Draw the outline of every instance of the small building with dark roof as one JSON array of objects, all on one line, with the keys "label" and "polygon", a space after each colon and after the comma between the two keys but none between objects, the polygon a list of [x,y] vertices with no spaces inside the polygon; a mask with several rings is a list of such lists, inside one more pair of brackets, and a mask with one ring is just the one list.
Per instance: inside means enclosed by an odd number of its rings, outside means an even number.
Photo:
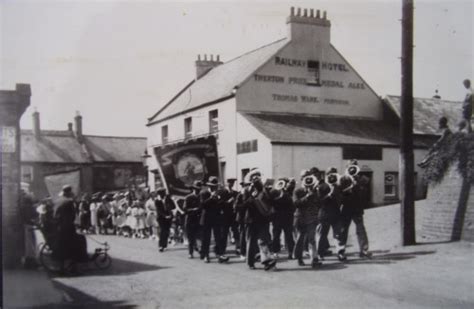
[{"label": "small building with dark roof", "polygon": [[[332,44],[330,40],[331,23],[324,11],[292,9],[287,20],[288,33],[287,37],[256,49],[224,63],[219,57],[198,56],[196,63],[196,77],[190,82],[167,103],[148,119],[148,152],[152,155],[147,164],[158,172],[159,166],[153,150],[158,148],[209,135],[216,135],[217,141],[221,179],[237,178],[239,183],[250,169],[259,168],[266,178],[293,177],[299,180],[300,171],[315,166],[322,170],[333,166],[343,175],[350,159],[357,159],[363,173],[371,179],[371,201],[376,204],[398,201],[399,123],[399,97],[388,96],[384,100],[376,93]],[[446,112],[450,118],[457,114],[460,105],[437,99],[415,99],[415,162],[420,162],[433,142],[437,139],[436,130],[438,118]],[[422,198],[426,192],[421,179],[421,170],[416,166],[417,197]]]},{"label": "small building with dark roof", "polygon": [[41,130],[39,112],[34,111],[33,116],[33,130],[21,130],[21,181],[30,184],[30,191],[38,198],[43,198],[49,194],[45,181],[45,177],[69,172],[76,170],[80,171],[80,193],[89,193],[119,190],[128,188],[132,185],[137,185],[145,182],[146,176],[142,156],[146,147],[146,138],[140,137],[125,137],[84,135],[82,131],[82,116],[76,114],[74,130],[72,123],[68,124],[68,130]]}]

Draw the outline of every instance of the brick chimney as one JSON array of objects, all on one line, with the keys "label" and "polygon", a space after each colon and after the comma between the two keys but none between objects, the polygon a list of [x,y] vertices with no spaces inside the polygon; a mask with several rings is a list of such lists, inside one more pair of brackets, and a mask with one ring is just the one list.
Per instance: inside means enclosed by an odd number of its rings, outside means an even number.
[{"label": "brick chimney", "polygon": [[309,40],[314,39],[318,41],[323,45],[330,45],[330,28],[331,24],[327,17],[326,11],[321,12],[320,10],[308,9],[304,9],[291,7],[290,11],[290,15],[287,19],[288,31],[288,36],[292,41]]},{"label": "brick chimney", "polygon": [[73,130],[73,125],[70,121],[67,125],[68,131],[72,132]]},{"label": "brick chimney", "polygon": [[215,61],[213,55],[210,55],[210,59],[207,59],[206,53],[201,61],[201,57],[199,54],[197,60],[195,61],[196,69],[196,79],[199,79],[213,68],[218,66],[219,65],[223,64],[224,63],[220,61],[220,57],[221,56],[217,55]]},{"label": "brick chimney", "polygon": [[41,137],[40,120],[40,116],[39,112],[35,109],[32,115],[33,121],[33,131],[35,138],[39,139]]},{"label": "brick chimney", "polygon": [[79,112],[80,111],[76,111],[76,116],[74,117],[75,125],[75,129],[74,133],[76,137],[78,140],[82,140],[83,133],[82,128],[82,117]]}]

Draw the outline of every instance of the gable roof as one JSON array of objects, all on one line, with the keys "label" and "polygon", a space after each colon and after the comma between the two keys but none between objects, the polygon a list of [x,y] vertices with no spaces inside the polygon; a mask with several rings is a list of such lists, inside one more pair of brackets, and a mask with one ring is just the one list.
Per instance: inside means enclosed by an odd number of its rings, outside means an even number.
[{"label": "gable roof", "polygon": [[172,116],[208,103],[217,101],[224,98],[233,96],[234,87],[239,86],[254,72],[258,69],[290,41],[284,38],[242,55],[216,67],[211,70],[199,79],[191,82],[184,88],[169,102],[154,115],[149,120],[149,124]]},{"label": "gable roof", "polygon": [[144,152],[146,148],[146,138],[134,137],[121,137],[99,136],[94,136],[86,135],[84,138],[84,142],[94,162],[142,162],[141,156]]},{"label": "gable roof", "polygon": [[[306,115],[270,114],[263,114],[241,113],[251,124],[274,143],[293,144],[320,144],[339,145],[343,144],[350,145],[368,145],[391,146],[397,146],[399,138],[398,127],[383,121],[372,120],[329,117],[318,117]],[[426,147],[427,145],[421,141],[416,140],[415,145],[421,147]]]},{"label": "gable roof", "polygon": [[113,162],[142,163],[141,155],[146,148],[146,138],[134,137],[123,137],[93,136],[83,135],[84,144],[79,143],[72,131],[57,131],[41,130],[41,138],[37,139],[34,135],[32,130],[21,130],[21,162],[28,162],[54,163],[83,164],[97,162]]},{"label": "gable roof", "polygon": [[40,139],[36,139],[32,130],[21,130],[21,161],[34,162],[63,163],[87,163],[88,159],[87,154],[80,144],[76,139],[71,131],[50,131],[42,130]]},{"label": "gable roof", "polygon": [[[439,135],[438,126],[438,121],[442,116],[446,117],[451,128],[456,127],[461,120],[461,110],[462,102],[451,101],[434,98],[414,98],[413,107],[413,129],[415,134]],[[400,103],[401,97],[399,96],[387,95],[385,100],[394,113],[400,118]]]}]

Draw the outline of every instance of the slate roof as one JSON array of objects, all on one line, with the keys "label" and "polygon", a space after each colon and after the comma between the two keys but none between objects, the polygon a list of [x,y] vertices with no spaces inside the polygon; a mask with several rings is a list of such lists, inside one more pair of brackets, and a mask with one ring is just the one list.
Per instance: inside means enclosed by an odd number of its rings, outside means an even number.
[{"label": "slate roof", "polygon": [[149,119],[149,123],[178,114],[178,113],[233,95],[234,87],[239,86],[255,71],[264,64],[290,41],[284,38],[237,57],[214,68],[199,79],[188,84],[180,93]]},{"label": "slate roof", "polygon": [[[418,134],[439,135],[438,126],[438,120],[443,116],[448,117],[448,122],[451,128],[452,129],[456,128],[461,119],[461,110],[462,102],[450,101],[433,98],[414,98],[414,133]],[[400,118],[400,96],[387,95],[385,99],[392,111]]]},{"label": "slate roof", "polygon": [[79,143],[71,131],[56,131],[42,130],[40,139],[35,138],[32,130],[21,130],[21,162],[28,162],[55,163],[81,164],[99,162],[117,162],[138,163],[142,162],[141,156],[146,148],[146,138],[132,137],[120,137],[96,136],[84,135],[84,145]]},{"label": "slate roof", "polygon": [[98,136],[85,135],[84,137],[84,141],[91,156],[94,162],[142,162],[141,156],[144,152],[147,146],[146,143],[146,138],[132,137],[120,137]]},{"label": "slate roof", "polygon": [[[301,115],[263,114],[241,113],[251,124],[274,143],[295,144],[325,144],[338,145],[342,144],[353,145],[367,145],[394,146],[398,145],[399,135],[398,127],[383,121],[344,118],[307,116]],[[421,147],[429,146],[421,141],[415,141],[414,145]]]},{"label": "slate roof", "polygon": [[87,163],[88,159],[87,154],[70,131],[42,131],[41,139],[36,139],[32,130],[21,130],[21,162],[37,162],[60,163]]}]

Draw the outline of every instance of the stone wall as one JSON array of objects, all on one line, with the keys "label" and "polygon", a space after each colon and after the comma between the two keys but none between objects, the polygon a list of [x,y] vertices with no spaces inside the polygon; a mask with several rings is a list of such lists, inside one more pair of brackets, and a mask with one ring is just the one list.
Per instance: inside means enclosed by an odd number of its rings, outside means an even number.
[{"label": "stone wall", "polygon": [[473,185],[464,180],[457,170],[457,162],[454,162],[448,169],[442,181],[438,184],[431,184],[428,189],[427,202],[430,211],[425,212],[422,219],[422,228],[421,233],[423,238],[434,241],[444,241],[461,240],[474,241],[474,192]]}]

